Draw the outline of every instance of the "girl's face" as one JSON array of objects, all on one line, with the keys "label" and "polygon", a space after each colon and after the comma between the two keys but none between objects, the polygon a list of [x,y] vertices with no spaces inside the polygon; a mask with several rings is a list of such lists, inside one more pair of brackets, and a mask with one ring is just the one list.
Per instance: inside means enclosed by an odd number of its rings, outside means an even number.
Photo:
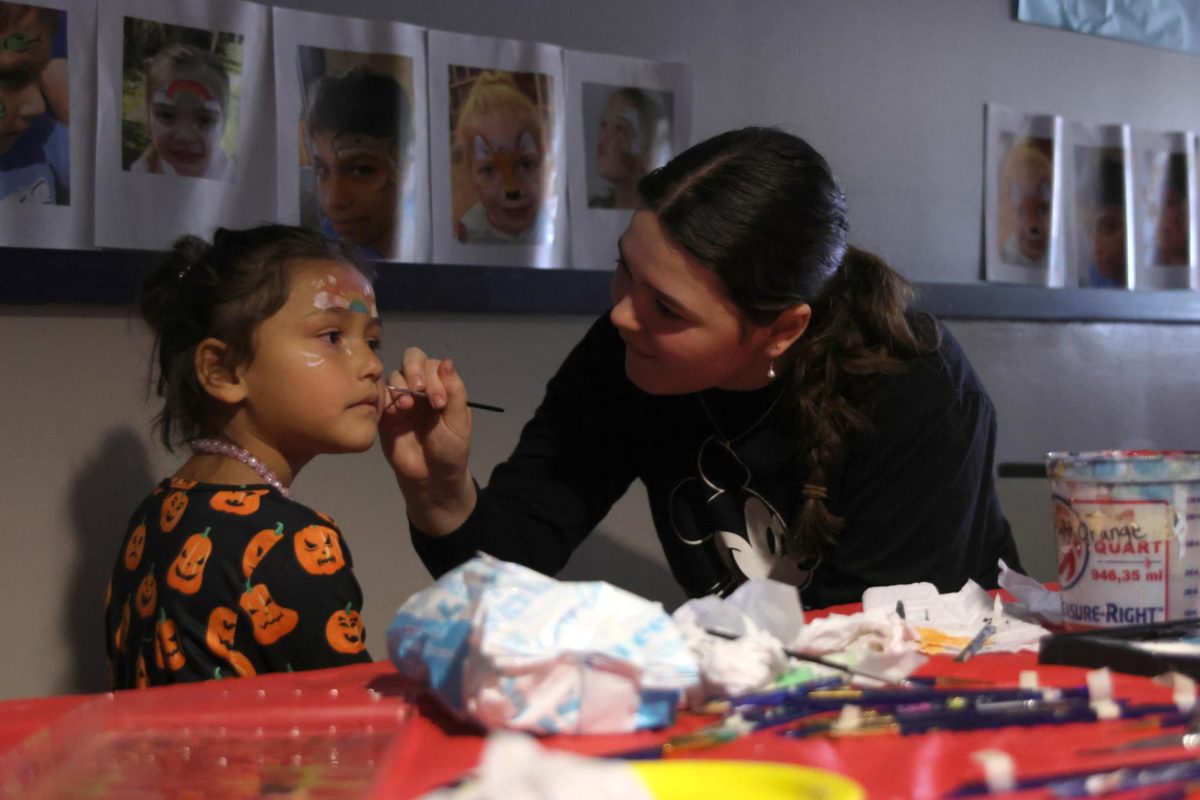
[{"label": "girl's face", "polygon": [[702,266],[665,235],[654,212],[638,209],[619,243],[620,256],[612,285],[612,320],[626,345],[625,369],[630,380],[643,391],[658,395],[686,394],[714,387],[739,390],[759,388],[767,384],[766,374],[770,359],[766,354],[768,329],[744,323],[740,312],[724,291],[715,272]]},{"label": "girl's face", "polygon": [[637,136],[635,107],[625,96],[615,94],[610,97],[601,119],[597,139],[597,174],[606,181],[617,182],[640,178],[645,171],[640,157],[633,152]]},{"label": "girl's face", "polygon": [[180,70],[173,74],[170,80],[155,89],[149,102],[148,111],[153,146],[162,158],[179,176],[205,176],[224,129],[224,113],[215,90],[211,87],[212,77],[205,71]]},{"label": "girl's face", "polygon": [[469,145],[472,149],[471,173],[479,199],[486,211],[488,221],[497,229],[511,236],[519,235],[535,222],[540,210],[543,191],[543,157],[533,132],[521,121],[503,111],[492,111],[480,116]]},{"label": "girl's face", "polygon": [[376,353],[380,345],[382,332],[372,287],[365,277],[351,266],[340,261],[301,260],[292,267],[290,294],[282,308],[261,323],[255,335],[255,352],[251,362],[238,370],[247,391],[244,406],[250,431],[289,459],[306,459],[322,453],[359,452],[368,449],[374,441],[383,404],[382,364]]},{"label": "girl's face", "polygon": [[370,246],[387,258],[395,256],[399,172],[392,151],[392,140],[351,133],[337,135],[319,130],[311,136],[313,166],[318,180],[318,196],[322,213],[330,223],[339,238],[357,246]]}]

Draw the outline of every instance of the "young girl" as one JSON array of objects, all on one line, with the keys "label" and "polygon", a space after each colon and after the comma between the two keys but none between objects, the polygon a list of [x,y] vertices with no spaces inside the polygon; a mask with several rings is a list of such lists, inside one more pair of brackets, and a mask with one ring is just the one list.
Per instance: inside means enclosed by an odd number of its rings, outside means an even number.
[{"label": "young girl", "polygon": [[193,454],[172,477],[164,480],[134,511],[114,568],[106,602],[107,644],[114,687],[122,688],[275,671],[311,669],[369,660],[361,618],[362,593],[353,573],[350,552],[335,522],[292,498],[289,487],[302,467],[317,454],[365,451],[373,444],[384,399],[378,350],[382,331],[369,278],[341,246],[307,229],[265,225],[244,231],[218,230],[211,245],[191,236],[178,240],[163,263],[144,282],[141,311],[156,334],[157,392],[164,402],[156,426],[165,446],[186,440]]},{"label": "young girl", "polygon": [[232,176],[233,160],[218,146],[224,131],[230,91],[230,80],[224,65],[214,54],[191,45],[176,43],[163,48],[151,60],[147,71],[145,101],[151,143],[129,170],[136,172],[160,173],[223,180]]},{"label": "young girl", "polygon": [[968,578],[994,588],[1000,559],[1019,569],[1016,549],[994,489],[995,412],[981,382],[953,337],[930,317],[909,311],[910,286],[880,259],[848,246],[845,199],[823,158],[805,142],[782,131],[748,127],[698,143],[640,181],[640,204],[619,241],[610,312],[597,320],[547,386],[546,395],[509,458],[480,489],[467,468],[471,423],[463,381],[450,364],[410,348],[392,382],[427,391],[428,404],[401,397],[380,424],[383,446],[403,491],[417,552],[435,575],[482,551],[554,574],[636,478],[645,486],[657,534],[675,578],[689,595],[726,594],[748,578],[767,576],[794,584],[811,608],[858,601],[870,586],[929,581],[943,591],[958,591]]},{"label": "young girl", "polygon": [[658,101],[646,92],[635,87],[622,87],[610,95],[599,123],[596,150],[596,172],[609,186],[607,194],[588,199],[590,208],[634,209],[638,203],[637,184],[645,174],[665,163],[670,153],[669,131],[666,116]]},{"label": "young girl", "polygon": [[517,86],[509,73],[486,71],[477,77],[460,111],[454,135],[455,161],[466,165],[478,201],[458,219],[456,237],[463,242],[515,243],[520,244],[541,242],[544,225],[540,224],[544,190],[546,145],[542,118],[536,106]]}]

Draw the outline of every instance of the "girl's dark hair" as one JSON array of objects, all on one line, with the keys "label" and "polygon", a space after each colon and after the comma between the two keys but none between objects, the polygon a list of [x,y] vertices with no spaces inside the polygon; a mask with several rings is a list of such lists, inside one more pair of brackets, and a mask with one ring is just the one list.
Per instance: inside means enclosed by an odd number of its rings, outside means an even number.
[{"label": "girl's dark hair", "polygon": [[198,383],[193,360],[197,344],[212,336],[227,345],[225,368],[232,369],[250,363],[254,356],[254,336],[259,324],[284,306],[290,290],[290,267],[296,259],[336,260],[352,265],[371,280],[371,272],[357,262],[346,246],[309,229],[279,225],[266,225],[243,230],[216,229],[211,244],[195,236],[187,235],[176,240],[160,263],[144,277],[139,310],[155,334],[154,351],[158,375],[150,377],[157,395],[163,398],[163,406],[155,421],[157,432],[168,451],[179,441],[216,433],[215,402]]},{"label": "girl's dark hair", "polygon": [[332,134],[355,133],[393,139],[393,146],[397,151],[402,150],[412,124],[408,98],[400,83],[392,76],[372,71],[364,65],[357,65],[340,76],[325,76],[310,85],[305,120],[310,135],[322,132]]},{"label": "girl's dark hair", "polygon": [[806,477],[800,491],[803,501],[783,543],[789,552],[809,556],[835,540],[844,522],[824,504],[829,469],[844,459],[848,435],[869,427],[866,390],[875,376],[904,370],[902,359],[937,347],[935,325],[910,326],[906,312],[913,293],[910,284],[878,257],[847,245],[848,223],[845,198],[823,157],[802,139],[777,129],[750,127],[721,134],[691,147],[638,183],[643,206],[654,212],[667,235],[716,275],[749,324],[768,325],[784,310],[805,302],[813,309],[809,328],[787,354],[792,397],[790,422],[796,432],[796,457]]}]

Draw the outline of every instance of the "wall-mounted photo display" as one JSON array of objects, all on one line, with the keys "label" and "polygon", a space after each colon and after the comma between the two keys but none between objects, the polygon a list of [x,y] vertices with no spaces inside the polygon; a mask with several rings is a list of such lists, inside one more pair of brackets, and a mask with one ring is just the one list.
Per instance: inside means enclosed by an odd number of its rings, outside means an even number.
[{"label": "wall-mounted photo display", "polygon": [[566,266],[567,244],[564,133],[564,87],[561,50],[555,46],[432,31],[428,33],[428,53],[433,261],[443,263],[560,268]]},{"label": "wall-mounted photo display", "polygon": [[1094,288],[1131,288],[1133,280],[1133,196],[1131,145],[1131,131],[1128,125],[1094,125],[1078,122],[1064,124],[1064,161],[1063,180],[1065,243],[1067,248],[1066,285]]},{"label": "wall-mounted photo display", "polygon": [[1064,281],[1064,252],[1061,216],[1061,118],[1052,115],[1030,114],[999,105],[988,104],[985,155],[985,275],[989,281],[1061,287]]},{"label": "wall-mounted photo display", "polygon": [[1198,288],[1196,252],[1192,242],[1194,227],[1190,183],[1195,171],[1189,145],[1193,137],[1183,132],[1159,132],[1134,128],[1132,138],[1132,170],[1134,190],[1134,288],[1155,289]]},{"label": "wall-mounted photo display", "polygon": [[281,221],[311,227],[350,244],[361,258],[424,263],[431,259],[425,30],[409,25],[274,8],[277,143],[278,207]]},{"label": "wall-mounted photo display", "polygon": [[95,98],[91,67],[95,59],[95,0],[39,0],[33,3],[0,2],[0,243],[16,246],[76,248],[92,245],[92,166]]},{"label": "wall-mounted photo display", "polygon": [[106,0],[98,24],[98,95],[96,158],[96,244],[103,246],[161,249],[184,232],[206,235],[216,226],[238,227],[275,217],[274,109],[270,103],[272,72],[268,8],[239,0],[215,0],[201,4],[178,0]]},{"label": "wall-mounted photo display", "polygon": [[686,147],[690,137],[692,103],[691,72],[684,65],[576,51],[565,52],[568,156],[570,163],[568,179],[571,237],[571,267],[586,269],[611,269],[616,255],[616,244],[637,204],[637,183],[644,174],[666,163],[674,155]]}]

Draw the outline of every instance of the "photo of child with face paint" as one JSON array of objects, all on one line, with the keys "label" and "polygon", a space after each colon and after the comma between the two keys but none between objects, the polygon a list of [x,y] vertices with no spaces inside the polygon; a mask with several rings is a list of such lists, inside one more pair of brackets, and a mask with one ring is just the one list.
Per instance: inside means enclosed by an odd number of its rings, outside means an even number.
[{"label": "photo of child with face paint", "polygon": [[[125,83],[123,139],[123,165],[126,171],[225,180],[233,177],[234,165],[231,149],[237,133],[230,120],[235,105],[232,78],[241,75],[241,37],[233,34],[217,33],[127,18],[125,28]],[[153,52],[148,60],[137,56],[143,52]]]},{"label": "photo of child with face paint", "polygon": [[1078,147],[1075,155],[1077,182],[1080,188],[1077,200],[1077,224],[1081,233],[1077,240],[1081,242],[1079,259],[1080,285],[1092,287],[1127,287],[1126,205],[1125,194],[1124,155],[1120,148]]},{"label": "photo of child with face paint", "polygon": [[584,107],[588,108],[594,93],[601,92],[607,95],[597,126],[586,133],[589,168],[589,208],[633,209],[637,204],[637,182],[648,172],[666,163],[671,158],[671,93],[646,90],[634,87],[615,87],[584,83],[583,88]]},{"label": "photo of child with face paint", "polygon": [[[0,2],[0,204],[68,205],[70,197],[69,135],[66,126],[65,70],[54,70],[52,75],[46,75],[51,63],[62,67],[66,59],[54,58],[54,43],[66,24],[66,12],[21,4]],[[56,105],[47,97],[43,81],[50,87],[65,90],[53,92]]]},{"label": "photo of child with face paint", "polygon": [[1181,152],[1151,152],[1146,154],[1148,172],[1150,176],[1147,230],[1147,250],[1152,254],[1150,263],[1163,266],[1186,266],[1189,262],[1189,216],[1186,154]]},{"label": "photo of child with face paint", "polygon": [[[519,244],[541,244],[552,231],[552,220],[547,219],[543,202],[553,181],[546,138],[545,104],[532,99],[530,93],[517,84],[520,77],[536,88],[536,96],[549,97],[549,76],[493,71],[478,72],[469,78],[469,88],[457,109],[452,106],[452,158],[453,208],[456,238],[463,243]],[[451,91],[465,88],[465,81],[455,79],[463,67],[451,66]]]},{"label": "photo of child with face paint", "polygon": [[1000,167],[998,207],[998,236],[1001,243],[1000,254],[1003,261],[1024,266],[1045,267],[1050,246],[1053,168],[1050,155],[1052,143],[1049,139],[1020,138],[1012,143]]},{"label": "photo of child with face paint", "polygon": [[361,614],[364,601],[349,548],[338,524],[293,496],[292,484],[300,470],[318,455],[363,452],[374,445],[387,395],[379,355],[383,331],[369,274],[343,245],[306,228],[270,225],[244,230],[218,229],[210,243],[193,236],[180,237],[143,282],[140,309],[155,337],[152,385],[162,402],[155,429],[167,450],[186,442],[189,457],[134,509],[115,560],[106,604],[106,640],[113,689],[328,667],[370,661]]},{"label": "photo of child with face paint", "polygon": [[329,75],[312,82],[306,94],[305,133],[301,187],[313,186],[309,193],[316,196],[316,220],[311,220],[312,212],[303,219],[307,225],[314,221],[321,231],[354,247],[357,256],[372,259],[395,259],[400,251],[400,196],[404,181],[412,113],[407,93],[397,79],[360,63],[338,76]]}]

